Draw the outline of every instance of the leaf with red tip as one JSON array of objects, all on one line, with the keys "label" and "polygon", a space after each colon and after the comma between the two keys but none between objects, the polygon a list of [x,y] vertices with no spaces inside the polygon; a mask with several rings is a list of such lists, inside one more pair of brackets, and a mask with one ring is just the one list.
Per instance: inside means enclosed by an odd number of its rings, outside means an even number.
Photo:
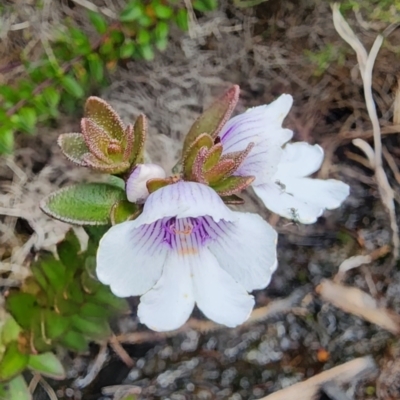
[{"label": "leaf with red tip", "polygon": [[234,161],[235,163],[235,168],[233,172],[235,172],[254,147],[254,142],[250,142],[244,151],[240,151],[228,153],[222,156],[221,159],[222,160],[226,159],[230,159]]},{"label": "leaf with red tip", "polygon": [[204,112],[195,122],[190,129],[185,139],[183,149],[183,155],[186,151],[191,145],[194,140],[203,133],[208,133],[211,137],[215,138],[221,130],[230,117],[237,103],[239,96],[239,92],[240,90],[238,85],[235,85],[227,91],[222,97],[217,100],[207,109]]},{"label": "leaf with red tip", "polygon": [[123,161],[114,163],[107,164],[98,159],[92,154],[88,153],[83,157],[87,167],[103,172],[111,174],[120,174],[129,170],[130,166],[128,162]]},{"label": "leaf with red tip", "polygon": [[221,197],[225,204],[236,205],[240,205],[244,204],[244,200],[238,196],[236,195],[232,195],[228,196],[223,196]]},{"label": "leaf with red tip", "polygon": [[202,147],[197,154],[193,164],[192,171],[192,176],[195,182],[206,184],[208,183],[204,177],[203,168],[206,156],[207,156],[208,152],[208,151],[207,147]]},{"label": "leaf with red tip", "polygon": [[208,152],[205,159],[203,167],[203,171],[206,172],[216,165],[220,159],[223,149],[223,147],[221,143],[217,143],[219,144],[214,145]]},{"label": "leaf with red tip", "polygon": [[213,140],[209,134],[203,133],[197,137],[195,141],[189,147],[184,155],[183,162],[182,161],[183,167],[183,173],[185,177],[189,180],[193,179],[192,171],[194,162],[200,149],[204,147],[210,149],[213,145]]},{"label": "leaf with red tip", "polygon": [[214,185],[210,185],[221,197],[228,196],[235,194],[240,192],[249,186],[253,182],[255,178],[251,176],[250,177],[231,176],[221,181]]},{"label": "leaf with red tip", "polygon": [[134,142],[132,151],[132,155],[130,158],[131,163],[139,164],[143,162],[143,158],[144,148],[146,138],[147,130],[147,119],[145,115],[141,113],[135,122],[134,127]]},{"label": "leaf with red tip", "polygon": [[210,185],[218,183],[220,181],[225,179],[230,176],[233,172],[235,168],[235,162],[232,160],[227,159],[221,161],[216,165],[204,174],[205,179],[209,182]]},{"label": "leaf with red tip", "polygon": [[61,134],[58,138],[57,142],[63,153],[68,159],[78,165],[83,166],[87,166],[84,160],[84,156],[90,152],[81,133],[68,133],[66,134]]},{"label": "leaf with red tip", "polygon": [[81,121],[81,126],[82,134],[90,152],[100,160],[106,163],[110,163],[110,160],[108,156],[108,147],[111,141],[111,139],[103,129],[93,121],[91,119],[83,118]]},{"label": "leaf with red tip", "polygon": [[124,138],[124,133],[125,127],[117,113],[114,110],[107,102],[97,97],[93,96],[88,98],[85,105],[85,116],[93,121],[98,125],[111,137],[116,139],[120,141]]}]

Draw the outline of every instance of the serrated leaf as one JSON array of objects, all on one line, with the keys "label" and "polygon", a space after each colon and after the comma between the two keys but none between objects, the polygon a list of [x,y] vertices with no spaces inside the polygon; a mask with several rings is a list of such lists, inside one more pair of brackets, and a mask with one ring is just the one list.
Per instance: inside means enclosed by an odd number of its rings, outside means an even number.
[{"label": "serrated leaf", "polygon": [[235,85],[224,94],[221,98],[217,100],[207,109],[203,113],[195,122],[190,129],[184,141],[183,154],[185,154],[187,150],[196,139],[199,136],[204,133],[209,134],[212,138],[216,137],[224,125],[228,120],[236,105],[239,95],[239,86]]},{"label": "serrated leaf", "polygon": [[19,351],[17,342],[11,342],[7,347],[2,358],[0,365],[0,381],[6,381],[11,379],[22,372],[25,368],[28,362],[29,355],[24,354]]},{"label": "serrated leaf", "polygon": [[189,179],[189,180],[193,178],[192,169],[193,169],[193,165],[197,156],[199,152],[202,148],[210,149],[213,145],[214,142],[210,135],[204,133],[197,136],[188,148],[184,154],[183,163],[183,173],[185,178]]},{"label": "serrated leaf", "polygon": [[35,355],[30,355],[27,366],[30,369],[43,375],[51,378],[60,380],[65,379],[66,373],[63,366],[56,356],[51,352]]},{"label": "serrated leaf", "polygon": [[254,181],[255,177],[247,177],[231,176],[213,185],[209,185],[222,197],[226,196],[230,196],[239,192],[240,192],[246,188]]},{"label": "serrated leaf", "polygon": [[61,134],[58,138],[57,142],[63,153],[68,159],[78,165],[83,166],[87,166],[83,158],[84,155],[89,153],[89,150],[85,142],[82,134],[78,133],[70,133],[66,134]]},{"label": "serrated leaf", "polygon": [[82,333],[70,330],[62,337],[61,342],[64,346],[70,349],[77,351],[85,351],[87,348],[88,344],[86,339]]},{"label": "serrated leaf", "polygon": [[85,116],[90,119],[103,129],[109,136],[115,139],[120,140],[124,138],[124,131],[125,127],[120,118],[113,108],[106,102],[100,98],[94,96],[90,96],[87,100],[85,104]]},{"label": "serrated leaf", "polygon": [[203,172],[207,172],[208,171],[217,164],[221,156],[223,149],[223,147],[221,143],[219,143],[215,145],[208,151],[203,166]]},{"label": "serrated leaf", "polygon": [[123,200],[118,202],[114,204],[111,210],[110,216],[111,222],[114,225],[123,222],[127,221],[133,215],[138,211],[138,206],[137,208],[136,204],[132,203],[127,200]]},{"label": "serrated leaf", "polygon": [[100,183],[88,183],[86,184],[80,184],[64,188],[51,194],[41,201],[40,206],[45,213],[59,220],[70,223],[80,225],[104,225],[109,223],[109,216],[112,207],[116,202],[127,199],[124,191],[116,186]]},{"label": "serrated leaf", "polygon": [[22,375],[18,375],[10,381],[5,383],[0,383],[0,399],[9,400],[32,400],[32,397],[27,385]]},{"label": "serrated leaf", "polygon": [[236,195],[232,195],[228,196],[222,196],[222,200],[223,200],[225,204],[238,205],[244,204],[244,200],[238,196]]},{"label": "serrated leaf", "polygon": [[130,167],[130,163],[125,161],[109,163],[109,164],[103,162],[97,158],[92,154],[87,154],[83,157],[87,167],[100,171],[111,174],[120,174],[127,171]]},{"label": "serrated leaf", "polygon": [[226,160],[222,160],[216,165],[205,173],[204,176],[208,183],[211,185],[215,184],[222,180],[226,179],[235,170],[235,166],[236,166],[234,161],[229,159],[224,159]]},{"label": "serrated leaf", "polygon": [[147,119],[145,115],[141,113],[135,122],[133,130],[134,136],[134,143],[132,151],[132,155],[130,158],[131,165],[133,163],[137,164],[143,161],[143,156],[144,148],[147,132]]}]

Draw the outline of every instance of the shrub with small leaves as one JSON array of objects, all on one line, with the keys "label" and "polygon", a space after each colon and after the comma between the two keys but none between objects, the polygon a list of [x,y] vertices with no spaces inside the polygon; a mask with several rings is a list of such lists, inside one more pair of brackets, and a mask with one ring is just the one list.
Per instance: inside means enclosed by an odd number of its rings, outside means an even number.
[{"label": "shrub with small leaves", "polygon": [[[153,60],[156,51],[164,51],[167,47],[171,26],[176,25],[183,31],[188,30],[188,19],[186,7],[183,3],[172,0],[151,0],[147,1],[131,0],[125,6],[116,20],[110,20],[98,12],[88,11],[87,18],[96,34],[90,35],[70,19],[65,19],[64,24],[54,33],[47,49],[39,60],[31,61],[22,53],[20,60],[25,68],[25,74],[14,84],[0,84],[0,91],[0,154],[11,153],[14,147],[14,132],[33,134],[38,123],[45,123],[57,118],[60,110],[71,114],[78,110],[87,94],[92,93],[108,84],[108,75],[113,72],[119,62],[125,62],[131,59]],[[194,9],[200,12],[206,12],[215,9],[217,5],[216,0],[194,0],[193,5]]]},{"label": "shrub with small leaves", "polygon": [[32,266],[32,276],[27,278],[20,289],[10,290],[6,297],[6,309],[8,314],[0,319],[3,323],[0,327],[0,398],[24,400],[31,398],[21,374],[26,368],[54,379],[64,379],[65,373],[62,365],[52,351],[59,346],[76,351],[86,350],[89,342],[95,340],[105,340],[110,334],[109,319],[127,309],[127,304],[125,300],[115,297],[107,287],[98,282],[95,276],[95,254],[99,239],[104,232],[104,228],[88,228],[89,238],[88,249],[81,253],[79,242],[73,231],[69,231],[64,240],[57,245],[58,259],[51,254],[41,254]]}]

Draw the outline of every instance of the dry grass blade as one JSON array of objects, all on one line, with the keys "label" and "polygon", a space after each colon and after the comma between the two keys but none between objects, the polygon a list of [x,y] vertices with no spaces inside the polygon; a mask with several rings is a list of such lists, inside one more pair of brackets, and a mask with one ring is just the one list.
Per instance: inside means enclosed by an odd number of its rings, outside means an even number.
[{"label": "dry grass blade", "polygon": [[298,383],[267,396],[258,400],[287,400],[291,399],[302,400],[313,400],[315,397],[320,387],[327,382],[334,381],[340,384],[344,384],[353,383],[361,378],[371,374],[376,370],[376,366],[374,360],[369,356],[366,357],[358,358],[323,372],[305,381]]},{"label": "dry grass blade", "polygon": [[[339,11],[339,5],[336,3],[332,6],[334,26],[339,34],[356,52],[362,77],[366,107],[373,127],[374,150],[365,142],[360,139],[352,142],[362,149],[373,166],[375,170],[375,176],[382,202],[388,211],[392,233],[393,252],[394,260],[398,259],[400,252],[400,248],[399,229],[396,220],[394,201],[395,196],[382,165],[382,152],[381,131],[372,92],[372,73],[375,60],[383,42],[384,37],[380,35],[377,36],[369,54],[367,52]],[[393,30],[390,26],[389,33]]]},{"label": "dry grass blade", "polygon": [[387,330],[396,335],[400,333],[400,316],[388,309],[379,306],[377,302],[373,297],[359,289],[354,287],[347,287],[329,280],[323,280],[316,288],[316,292],[320,295],[322,299],[330,303],[346,312],[360,317],[367,321],[375,324]]}]

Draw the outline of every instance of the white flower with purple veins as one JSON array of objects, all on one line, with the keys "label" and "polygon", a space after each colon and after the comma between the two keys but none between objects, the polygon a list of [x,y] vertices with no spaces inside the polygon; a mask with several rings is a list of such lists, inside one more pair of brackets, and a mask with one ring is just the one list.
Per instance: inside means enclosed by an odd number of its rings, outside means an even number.
[{"label": "white flower with purple veins", "polygon": [[306,141],[283,145],[291,139],[293,134],[291,130],[282,128],[282,123],[291,108],[293,100],[289,94],[284,94],[270,104],[251,108],[246,112],[229,120],[222,129],[219,135],[223,148],[223,154],[244,150],[249,143],[254,142],[254,147],[235,173],[241,176],[254,176],[255,180],[252,184],[255,192],[268,209],[284,217],[306,224],[314,223],[325,209],[331,210],[339,207],[349,194],[349,186],[341,181],[332,179],[326,180],[314,179],[307,177],[319,169],[322,163],[324,154],[323,149],[317,145],[309,145]]},{"label": "white flower with purple veins", "polygon": [[248,292],[266,287],[277,265],[276,252],[277,233],[258,214],[235,212],[228,208],[214,190],[203,184],[181,181],[155,191],[146,200],[142,214],[136,219],[113,226],[102,238],[97,255],[97,275],[100,281],[110,286],[114,294],[120,297],[141,295],[138,315],[141,322],[157,332],[177,329],[186,322],[196,304],[208,318],[218,323],[233,327],[243,323],[249,316],[254,305],[254,299]]}]

